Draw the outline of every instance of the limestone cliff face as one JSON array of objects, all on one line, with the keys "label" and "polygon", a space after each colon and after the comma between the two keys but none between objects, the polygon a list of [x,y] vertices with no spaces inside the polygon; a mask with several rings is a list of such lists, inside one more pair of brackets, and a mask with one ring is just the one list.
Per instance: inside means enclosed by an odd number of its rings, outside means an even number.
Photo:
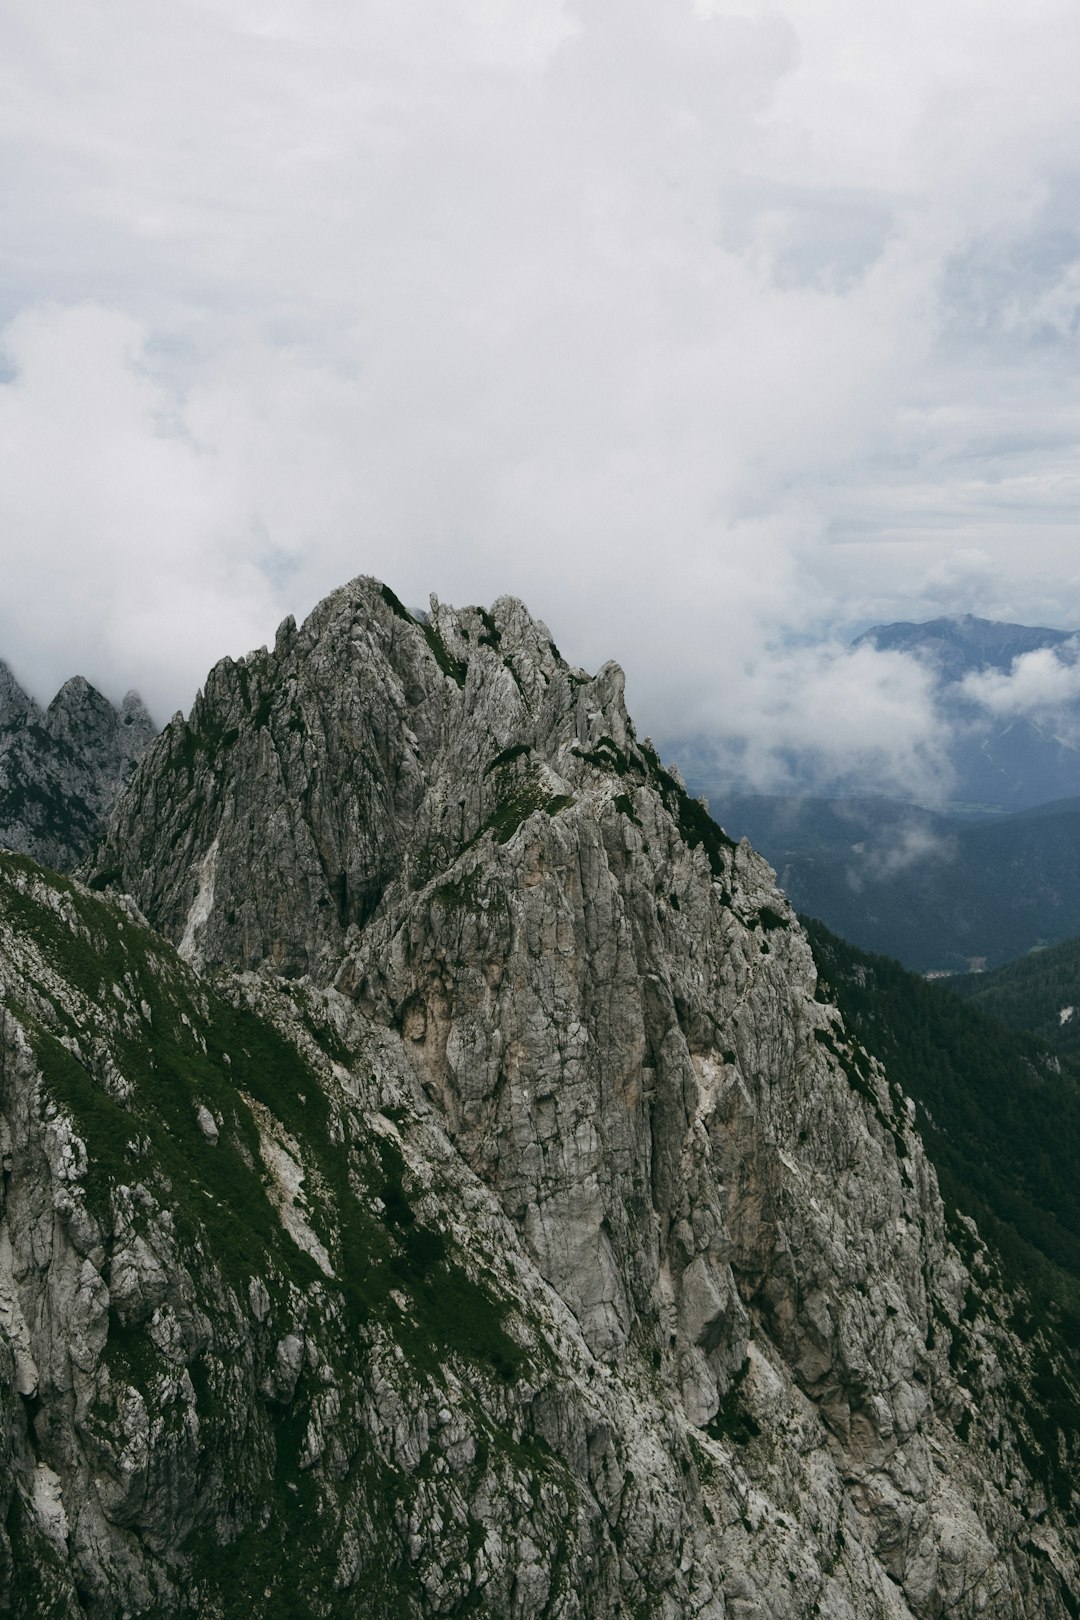
[{"label": "limestone cliff face", "polygon": [[616,665],[591,678],[571,668],[518,602],[414,618],[378,583],[359,580],[328,599],[300,630],[283,625],[275,650],[216,667],[191,715],[158,738],[119,802],[91,879],[127,891],[176,952],[129,912],[15,865],[4,878],[0,969],[9,988],[3,1106],[12,1145],[0,1255],[14,1396],[7,1437],[24,1535],[48,1539],[85,1612],[226,1613],[282,1580],[290,1510],[303,1508],[311,1613],[553,1617],[1068,1616],[1080,1594],[1075,1497],[1046,1495],[1024,1413],[1025,1356],[974,1231],[955,1249],[909,1105],[819,995],[810,950],[767,865],[727,839],[632,730]]},{"label": "limestone cliff face", "polygon": [[69,870],[88,855],[102,833],[119,790],[157,730],[137,694],[129,691],[118,710],[81,676],[67,682],[44,711],[23,691],[7,666],[0,661],[0,845],[22,852],[57,870]]},{"label": "limestone cliff face", "polygon": [[707,1536],[690,1432],[658,1393],[617,1381],[591,1357],[570,1314],[539,1276],[495,1200],[459,1160],[394,1038],[369,1027],[335,991],[286,998],[259,981],[234,981],[231,1006],[206,987],[135,916],[9,857],[0,860],[0,967],[9,1004],[2,1029],[4,1200],[0,1230],[0,1317],[4,1391],[0,1594],[19,1614],[412,1615],[469,1612],[519,1616],[621,1614],[656,1599],[658,1614],[721,1613],[721,1547]]}]

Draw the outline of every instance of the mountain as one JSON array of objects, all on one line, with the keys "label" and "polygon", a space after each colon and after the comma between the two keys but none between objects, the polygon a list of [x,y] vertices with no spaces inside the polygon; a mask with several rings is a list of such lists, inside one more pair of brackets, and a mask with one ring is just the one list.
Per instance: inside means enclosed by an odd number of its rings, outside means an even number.
[{"label": "mountain", "polygon": [[[967,815],[1025,810],[1052,800],[1080,796],[1080,702],[1066,698],[1023,712],[995,714],[964,686],[967,677],[990,672],[1008,674],[1017,658],[1044,649],[1069,666],[1080,657],[1079,632],[1018,625],[967,616],[873,626],[854,640],[853,649],[868,646],[913,657],[925,665],[933,678],[933,700],[946,769],[940,776],[941,789],[950,793],[947,809]],[[664,744],[695,791],[719,803],[737,791],[746,794],[758,785],[746,773],[740,748],[718,753],[715,739],[669,735]],[[825,768],[819,754],[788,745],[778,757],[792,798],[860,796],[860,785],[849,770]]]},{"label": "mountain", "polygon": [[0,1592],[17,1615],[514,1617],[518,1620],[720,1620],[1072,1616],[1080,1609],[1080,1551],[1069,1359],[971,1222],[947,1212],[909,1100],[833,1003],[804,933],[761,858],[728,838],[633,730],[617,665],[590,675],[565,664],[546,629],[513,600],[415,618],[377,581],[355,580],[251,658],[217,665],[187,720],[175,718],[138,763],[81,882],[0,858],[0,1090],[5,1166],[0,1244],[0,1488],[6,1492]]},{"label": "mountain", "polygon": [[1076,659],[1076,632],[990,621],[966,615],[915,624],[901,623],[871,628],[853,643],[911,654],[928,664],[937,677],[937,703],[952,732],[948,758],[955,777],[951,795],[956,802],[1016,810],[1080,793],[1080,709],[1074,701],[1048,714],[989,716],[963,690],[964,677],[990,671],[1008,673],[1017,657],[1047,648],[1068,664]]},{"label": "mountain", "polygon": [[129,692],[118,710],[81,676],[67,681],[44,712],[22,689],[7,666],[0,661],[0,845],[31,855],[34,859],[59,870],[71,869],[87,856],[101,835],[118,791],[157,730],[136,692]]},{"label": "mountain", "polygon": [[1067,800],[1030,811],[988,818],[943,815],[920,806],[870,797],[830,800],[735,795],[712,803],[717,817],[733,837],[747,836],[775,867],[780,884],[798,910],[821,918],[830,928],[864,949],[893,956],[916,971],[952,973],[1007,963],[1022,952],[1080,933],[1080,801]]},{"label": "mountain", "polygon": [[1036,950],[993,971],[948,980],[948,987],[957,995],[1014,1029],[1032,1031],[1048,1048],[1080,1057],[1080,940],[1073,938],[1048,948]]},{"label": "mountain", "polygon": [[1017,658],[1040,649],[1064,649],[1075,638],[1076,632],[987,620],[966,614],[920,622],[903,622],[873,626],[854,640],[853,646],[869,645],[881,650],[912,654],[932,667],[940,680],[949,685],[959,684],[967,675],[991,669],[1007,673]]}]

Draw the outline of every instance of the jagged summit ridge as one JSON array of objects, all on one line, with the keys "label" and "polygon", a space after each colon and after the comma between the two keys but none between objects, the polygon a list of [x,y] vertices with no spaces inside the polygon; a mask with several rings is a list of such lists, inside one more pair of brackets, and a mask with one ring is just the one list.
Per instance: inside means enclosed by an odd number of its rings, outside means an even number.
[{"label": "jagged summit ridge", "polygon": [[6,662],[0,658],[0,736],[6,735],[12,730],[23,724],[28,718],[37,716],[40,712],[35,700],[23,689]]},{"label": "jagged summit ridge", "polygon": [[629,732],[620,670],[609,664],[593,679],[564,663],[545,628],[515,598],[502,597],[489,609],[450,609],[433,599],[429,621],[421,624],[377,580],[357,579],[324,600],[299,629],[286,619],[272,649],[215,665],[187,720],[177,718],[165,729],[123,800],[92,870],[97,880],[115,882],[135,896],[147,914],[199,964],[255,966],[268,959],[280,973],[325,975],[336,962],[350,929],[364,926],[393,880],[415,884],[476,837],[503,797],[507,773],[489,770],[501,750],[513,748],[522,793],[551,801],[570,796],[584,757],[605,746],[645,762]]},{"label": "jagged summit ridge", "polygon": [[88,855],[100,836],[120,788],[157,731],[138,693],[129,690],[118,709],[81,675],[67,680],[44,711],[22,688],[7,665],[0,662],[0,845],[22,852],[55,869],[67,871]]}]

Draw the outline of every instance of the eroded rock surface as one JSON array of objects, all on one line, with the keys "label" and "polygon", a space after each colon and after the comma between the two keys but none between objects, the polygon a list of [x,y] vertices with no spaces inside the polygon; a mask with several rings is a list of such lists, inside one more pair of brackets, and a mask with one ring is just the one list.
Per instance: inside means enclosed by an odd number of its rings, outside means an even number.
[{"label": "eroded rock surface", "polygon": [[138,694],[130,691],[117,709],[81,676],[67,682],[44,711],[23,691],[7,666],[0,661],[0,845],[22,852],[57,870],[69,870],[87,857],[101,834],[122,785],[157,731]]},{"label": "eroded rock surface", "polygon": [[2,871],[0,967],[7,989],[3,1107],[10,1159],[0,1240],[0,1317],[10,1358],[7,1446],[16,1507],[8,1568],[34,1557],[92,1613],[229,1613],[262,1591],[324,1615],[483,1615],[549,1619],[1070,1616],[1078,1601],[1076,1496],[1049,1477],[1026,1415],[1028,1358],[975,1230],[950,1233],[910,1107],[820,994],[808,944],[763,861],[724,837],[632,729],[615,664],[592,677],[570,668],[517,601],[414,618],[377,582],[359,580],[244,662],[218,665],[190,717],[162,733],[121,797],[93,879],[127,891],[171,947],[128,910],[12,863]]}]

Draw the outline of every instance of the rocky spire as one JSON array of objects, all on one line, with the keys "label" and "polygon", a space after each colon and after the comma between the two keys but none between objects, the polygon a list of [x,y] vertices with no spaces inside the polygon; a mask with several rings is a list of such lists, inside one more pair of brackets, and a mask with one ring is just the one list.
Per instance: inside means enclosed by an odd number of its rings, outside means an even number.
[{"label": "rocky spire", "polygon": [[67,680],[44,712],[18,685],[7,666],[0,662],[0,843],[60,870],[69,869],[87,855],[102,832],[119,789],[157,730],[136,694],[129,693],[119,711],[82,676]]},{"label": "rocky spire", "polygon": [[4,746],[5,738],[17,730],[29,720],[36,717],[39,713],[36,703],[23,689],[16,679],[7,663],[0,659],[0,749]]}]

